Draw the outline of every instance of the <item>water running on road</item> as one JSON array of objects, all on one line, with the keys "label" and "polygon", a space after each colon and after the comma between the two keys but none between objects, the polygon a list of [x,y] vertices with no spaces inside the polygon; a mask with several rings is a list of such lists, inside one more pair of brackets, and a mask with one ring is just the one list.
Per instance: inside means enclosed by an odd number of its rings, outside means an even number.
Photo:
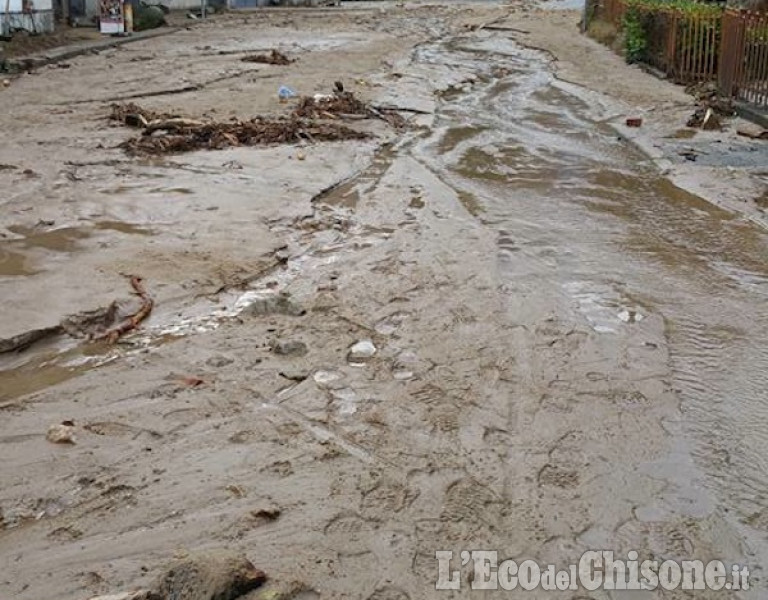
[{"label": "water running on road", "polygon": [[[764,534],[768,524],[768,433],[764,425],[768,412],[768,238],[764,231],[669,184],[641,154],[621,140],[609,126],[598,124],[600,107],[553,77],[542,55],[520,47],[497,35],[422,48],[416,60],[445,69],[465,68],[480,73],[503,70],[504,76],[443,102],[440,133],[421,146],[422,159],[456,189],[470,211],[497,237],[499,284],[514,298],[547,292],[578,313],[593,330],[610,340],[634,335],[630,324],[652,315],[661,316],[668,350],[668,376],[662,378],[679,400],[679,417],[663,423],[673,440],[669,458],[653,466],[665,485],[654,503],[634,510],[639,520],[705,519],[714,513],[733,525],[745,538],[742,549],[754,568],[768,553]],[[632,378],[632,362],[626,365],[628,378]]]}]

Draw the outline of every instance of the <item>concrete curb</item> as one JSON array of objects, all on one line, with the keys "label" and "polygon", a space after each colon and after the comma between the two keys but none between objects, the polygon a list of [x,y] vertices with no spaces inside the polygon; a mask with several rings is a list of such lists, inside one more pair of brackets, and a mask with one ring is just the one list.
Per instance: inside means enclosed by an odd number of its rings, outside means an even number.
[{"label": "concrete curb", "polygon": [[171,34],[181,30],[177,27],[166,27],[144,32],[139,32],[123,37],[111,38],[101,41],[83,43],[55,48],[45,53],[13,58],[5,60],[5,70],[10,73],[16,73],[31,70],[72,58],[81,55],[104,50],[121,45]]},{"label": "concrete curb", "polygon": [[741,103],[736,103],[735,108],[738,115],[743,118],[750,121],[759,126],[765,129],[768,129],[768,113],[764,110],[759,109],[749,105]]}]

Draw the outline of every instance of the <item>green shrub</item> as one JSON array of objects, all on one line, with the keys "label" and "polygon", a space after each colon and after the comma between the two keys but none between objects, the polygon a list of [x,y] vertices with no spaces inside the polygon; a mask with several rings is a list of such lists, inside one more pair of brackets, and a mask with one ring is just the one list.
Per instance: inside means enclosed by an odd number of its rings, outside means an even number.
[{"label": "green shrub", "polygon": [[643,23],[644,19],[644,12],[640,9],[634,6],[629,6],[623,18],[622,29],[624,36],[624,42],[625,58],[628,63],[642,62],[646,57],[647,43],[647,37],[646,30]]}]

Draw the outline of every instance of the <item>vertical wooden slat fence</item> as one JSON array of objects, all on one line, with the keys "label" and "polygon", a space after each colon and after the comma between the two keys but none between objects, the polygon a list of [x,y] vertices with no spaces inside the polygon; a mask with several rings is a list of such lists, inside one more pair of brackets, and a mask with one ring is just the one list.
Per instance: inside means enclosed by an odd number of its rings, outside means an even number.
[{"label": "vertical wooden slat fence", "polygon": [[[768,13],[729,9],[720,14],[702,14],[674,9],[644,8],[640,5],[632,8],[640,13],[646,35],[647,46],[644,61],[661,71],[676,82],[687,84],[716,80],[721,93],[760,107],[768,107]],[[626,0],[594,0],[593,17],[613,24],[617,29],[621,29],[628,8]]]},{"label": "vertical wooden slat fence", "polygon": [[720,38],[720,15],[686,14],[674,9],[641,11],[645,24],[647,39],[646,61],[676,82],[686,84],[714,79],[717,71],[717,57]]},{"label": "vertical wooden slat fence", "polygon": [[719,68],[719,86],[722,93],[758,106],[768,107],[768,13],[728,10],[723,16],[723,36]]},{"label": "vertical wooden slat fence", "polygon": [[729,11],[723,17],[723,50],[720,62],[720,90],[743,101],[759,106],[768,107],[768,14],[745,11]]}]

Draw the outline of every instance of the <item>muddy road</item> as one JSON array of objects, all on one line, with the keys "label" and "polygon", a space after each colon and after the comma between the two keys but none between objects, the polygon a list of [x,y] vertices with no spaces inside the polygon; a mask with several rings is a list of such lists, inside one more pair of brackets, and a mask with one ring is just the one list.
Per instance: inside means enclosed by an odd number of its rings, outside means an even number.
[{"label": "muddy road", "polygon": [[[117,344],[88,343],[65,328],[15,352],[0,353],[2,525],[0,532],[1,598],[73,600],[142,586],[171,558],[194,550],[226,547],[243,551],[271,580],[254,598],[433,598],[469,595],[436,590],[436,550],[495,549],[503,556],[568,566],[587,549],[636,550],[642,557],[711,560],[750,565],[750,592],[696,592],[696,597],[760,597],[766,593],[768,442],[765,426],[768,375],[768,232],[669,183],[650,160],[609,126],[615,100],[555,77],[550,54],[525,47],[515,33],[475,27],[524,8],[487,5],[400,8],[389,4],[330,13],[277,11],[231,18],[101,56],[81,57],[67,70],[31,76],[13,85],[18,101],[5,122],[17,150],[2,149],[5,189],[0,287],[8,308],[0,320],[1,339],[57,326],[63,319],[129,296],[125,273],[140,273],[157,303],[149,320]],[[275,97],[279,84],[292,84],[305,93],[327,92],[337,78],[365,99],[409,109],[412,128],[398,132],[383,122],[355,123],[376,136],[369,141],[227,149],[151,158],[129,157],[114,146],[130,133],[106,124],[106,102],[91,102],[78,77],[99,88],[99,99],[150,90],[200,83],[200,90],[152,97],[151,109],[238,117],[289,110]],[[289,66],[245,67],[231,57],[277,45],[300,60]],[[684,598],[685,592],[566,592],[564,598]],[[74,421],[75,445],[46,442],[50,424]],[[552,598],[554,593],[517,591],[504,596]]]}]

